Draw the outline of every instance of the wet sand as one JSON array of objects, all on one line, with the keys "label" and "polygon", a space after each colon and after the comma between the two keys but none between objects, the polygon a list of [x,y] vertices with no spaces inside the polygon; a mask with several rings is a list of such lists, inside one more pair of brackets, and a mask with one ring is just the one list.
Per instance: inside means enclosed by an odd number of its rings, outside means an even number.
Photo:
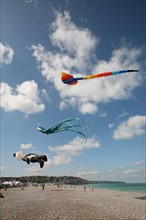
[{"label": "wet sand", "polygon": [[83,186],[76,186],[75,188],[70,186],[62,187],[58,188],[57,186],[45,186],[44,191],[41,186],[36,187],[30,186],[24,189],[24,191],[19,188],[8,188],[8,190],[1,189],[1,192],[4,198],[0,198],[0,219],[3,220],[146,220],[146,200],[142,199],[146,195],[143,193],[138,193],[117,191],[105,190],[96,190],[92,191],[90,188],[86,188],[85,192]]}]

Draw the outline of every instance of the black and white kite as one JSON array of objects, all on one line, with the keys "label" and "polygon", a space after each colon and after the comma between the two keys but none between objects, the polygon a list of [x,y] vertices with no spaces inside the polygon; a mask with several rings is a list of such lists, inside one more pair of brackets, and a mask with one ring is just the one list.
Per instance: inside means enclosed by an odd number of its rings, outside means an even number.
[{"label": "black and white kite", "polygon": [[12,155],[15,157],[16,157],[16,159],[25,161],[26,162],[28,163],[26,164],[30,164],[30,162],[33,163],[38,162],[40,164],[40,168],[43,168],[44,164],[44,162],[47,162],[47,156],[45,155],[38,155],[33,153],[25,154],[24,153],[20,151],[21,152],[17,152]]}]

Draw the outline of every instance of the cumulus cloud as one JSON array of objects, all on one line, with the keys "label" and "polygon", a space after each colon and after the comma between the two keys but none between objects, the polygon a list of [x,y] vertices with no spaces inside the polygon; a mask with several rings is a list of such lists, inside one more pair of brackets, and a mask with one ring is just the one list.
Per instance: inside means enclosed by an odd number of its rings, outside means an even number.
[{"label": "cumulus cloud", "polygon": [[113,181],[122,180],[120,181],[135,182],[144,182],[145,180],[145,170],[143,169],[135,169],[131,167],[131,170],[130,168],[126,168],[122,169],[119,168],[115,170],[103,170],[97,171],[99,170],[93,170],[85,169],[82,171],[75,172],[77,173],[74,175],[80,177],[85,178],[90,180],[103,181],[109,181],[109,180]]},{"label": "cumulus cloud", "polygon": [[115,125],[115,123],[111,123],[107,126],[110,128],[114,127]]},{"label": "cumulus cloud", "polygon": [[96,170],[92,171],[88,171],[82,172],[77,172],[75,176],[83,178],[85,178],[85,175],[88,180],[89,178],[90,180],[91,176],[95,176],[96,174],[96,177],[99,173],[99,171],[94,171]]},{"label": "cumulus cloud", "polygon": [[41,170],[39,166],[32,166],[34,167],[30,167],[25,169],[27,173],[29,173],[31,175],[37,175],[41,173],[42,172],[42,168]]},{"label": "cumulus cloud", "polygon": [[56,18],[54,22],[53,22],[51,26],[52,30],[52,33],[50,37],[52,44],[59,47],[61,51],[65,51],[70,53],[74,58],[76,57],[80,61],[88,59],[88,56],[95,50],[95,46],[98,41],[92,34],[89,29],[82,29],[78,27],[71,21],[71,16],[70,18],[69,12],[65,11],[64,13],[64,17],[62,14],[58,13],[56,13]]},{"label": "cumulus cloud", "polygon": [[66,10],[63,14],[56,12],[56,16],[54,22],[50,26],[49,39],[55,49],[54,51],[48,51],[40,44],[31,46],[32,51],[42,75],[46,78],[48,82],[53,83],[60,96],[60,109],[62,110],[70,107],[78,109],[79,112],[83,114],[94,114],[99,111],[99,104],[109,102],[115,100],[122,100],[130,98],[134,89],[141,84],[141,75],[138,73],[132,73],[98,79],[84,81],[79,83],[77,86],[66,86],[61,81],[61,72],[64,71],[68,72],[76,76],[81,76],[81,74],[89,73],[95,73],[107,71],[112,71],[126,69],[139,69],[140,67],[138,60],[142,53],[142,50],[138,48],[130,48],[123,46],[112,51],[110,60],[101,60],[96,57],[95,50],[99,43],[100,42],[98,38],[94,36],[90,30],[86,28],[80,28],[72,22],[70,15]]},{"label": "cumulus cloud", "polygon": [[123,174],[133,175],[135,175],[133,176],[138,175],[143,173],[143,170],[125,170],[124,169]]},{"label": "cumulus cloud", "polygon": [[80,106],[79,111],[83,114],[84,114],[88,113],[93,114],[97,112],[98,108],[95,103],[87,102],[85,103],[84,103]]},{"label": "cumulus cloud", "polygon": [[2,82],[1,85],[1,89],[0,94],[1,98],[1,102],[0,104],[3,109],[7,112],[17,110],[27,114],[39,113],[45,110],[45,105],[41,103],[41,101],[39,97],[40,96],[42,91],[38,89],[38,87],[37,83],[34,80],[30,81],[26,81],[19,85],[18,84],[16,89],[14,89],[11,87],[6,83]]},{"label": "cumulus cloud", "polygon": [[32,144],[30,143],[26,144],[20,144],[20,148],[23,149],[31,149],[32,148]]},{"label": "cumulus cloud", "polygon": [[62,146],[53,147],[49,147],[47,148],[51,151],[53,151],[57,153],[62,154],[62,153],[66,155],[75,156],[76,154],[76,156],[81,154],[84,150],[87,150],[93,148],[97,148],[97,150],[100,146],[100,141],[94,136],[92,137],[87,139],[87,141],[85,145],[86,146],[82,146],[81,141],[82,143],[82,139],[78,137],[74,138],[72,141],[67,144]]},{"label": "cumulus cloud", "polygon": [[0,166],[0,171],[5,171],[7,168],[4,166]]},{"label": "cumulus cloud", "polygon": [[43,171],[51,167],[59,166],[62,165],[67,164],[71,161],[71,157],[65,156],[67,155],[59,154],[61,155],[56,155],[51,158],[48,157],[48,161],[46,162],[45,163],[43,169],[43,170],[38,167],[37,165],[32,167],[27,168],[26,170],[29,174],[33,175],[37,175],[38,174],[43,173]]},{"label": "cumulus cloud", "polygon": [[33,4],[36,8],[38,5],[38,0],[23,0],[28,4],[34,3]]},{"label": "cumulus cloud", "polygon": [[135,115],[137,116],[129,117],[129,119],[123,122],[117,127],[113,133],[113,138],[117,140],[124,139],[130,139],[136,136],[139,136],[144,134],[145,132],[144,128],[146,124],[146,116],[139,115]]},{"label": "cumulus cloud", "polygon": [[8,44],[4,43],[0,43],[0,64],[10,64],[12,62],[14,54],[14,51]]},{"label": "cumulus cloud", "polygon": [[17,89],[18,93],[23,95],[35,101],[36,102],[40,102],[39,93],[41,92],[38,90],[38,86],[37,83],[33,80],[31,81],[26,81],[21,84],[22,85],[17,85]]},{"label": "cumulus cloud", "polygon": [[[75,138],[67,144],[65,145],[53,147],[48,147],[48,150],[53,153],[55,153],[55,155],[51,157],[48,156],[48,160],[44,165],[43,170],[52,167],[60,166],[63,165],[67,164],[71,162],[73,156],[79,156],[83,151],[94,148],[98,149],[100,146],[100,141],[94,136],[90,138],[89,138],[84,146],[81,144],[82,140],[81,138],[77,137]],[[42,170],[38,169],[38,168],[37,164],[36,166],[30,167],[27,169],[26,170],[27,172],[35,175],[40,173]],[[23,144],[22,146],[26,149],[25,147],[29,146],[29,144]],[[94,174],[93,172],[92,175]]]},{"label": "cumulus cloud", "polygon": [[144,165],[144,162],[142,161],[138,161],[133,164],[137,166]]},{"label": "cumulus cloud", "polygon": [[33,0],[25,0],[26,4],[27,2],[28,4],[33,2]]},{"label": "cumulus cloud", "polygon": [[52,159],[48,159],[48,161],[46,163],[47,168],[49,165],[49,167],[52,166],[57,166],[69,163],[71,161],[71,157],[65,156],[67,155],[59,154],[60,155],[55,155]]}]

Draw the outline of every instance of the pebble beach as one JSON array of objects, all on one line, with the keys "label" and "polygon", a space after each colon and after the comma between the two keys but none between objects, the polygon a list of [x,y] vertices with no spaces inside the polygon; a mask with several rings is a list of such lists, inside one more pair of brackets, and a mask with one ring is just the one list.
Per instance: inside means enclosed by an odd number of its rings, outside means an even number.
[{"label": "pebble beach", "polygon": [[55,185],[46,185],[43,191],[41,186],[36,187],[30,186],[26,187],[22,191],[20,187],[12,188],[8,188],[7,190],[1,189],[1,194],[5,197],[0,199],[0,219],[3,220],[146,220],[146,202],[144,193],[127,192],[119,191],[105,190],[97,189],[91,190],[91,188],[86,188],[86,191],[83,186],[78,186],[74,187],[68,186],[59,187],[59,188]]}]

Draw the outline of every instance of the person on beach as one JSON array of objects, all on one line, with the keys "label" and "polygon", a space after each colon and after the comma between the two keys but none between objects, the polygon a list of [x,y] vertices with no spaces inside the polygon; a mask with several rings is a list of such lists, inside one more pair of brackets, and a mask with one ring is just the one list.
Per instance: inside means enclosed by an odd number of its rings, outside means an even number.
[{"label": "person on beach", "polygon": [[21,191],[24,191],[24,183],[21,187]]},{"label": "person on beach", "polygon": [[4,198],[3,194],[1,192],[0,194],[0,198]]},{"label": "person on beach", "polygon": [[44,191],[45,185],[46,184],[42,184],[42,191]]},{"label": "person on beach", "polygon": [[32,153],[24,155],[26,154],[23,154],[23,152],[17,152],[12,155],[15,157],[16,157],[16,159],[25,161],[26,162],[28,163],[26,164],[30,164],[30,162],[33,163],[38,162],[40,164],[40,168],[43,168],[44,164],[44,160],[46,163],[47,159],[47,156],[45,155],[39,155]]}]

